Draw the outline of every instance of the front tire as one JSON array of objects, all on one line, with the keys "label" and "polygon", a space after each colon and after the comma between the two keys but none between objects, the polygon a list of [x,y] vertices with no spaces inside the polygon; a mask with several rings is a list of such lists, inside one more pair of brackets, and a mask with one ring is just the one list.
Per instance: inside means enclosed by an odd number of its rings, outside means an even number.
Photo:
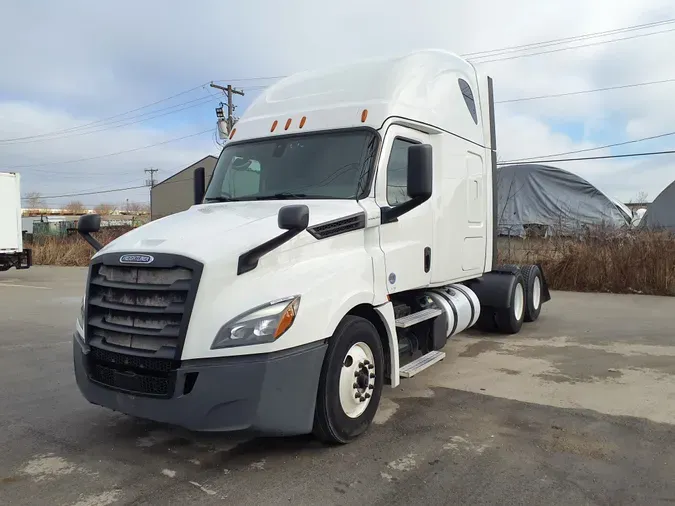
[{"label": "front tire", "polygon": [[330,339],[323,365],[318,389],[313,432],[316,437],[324,442],[343,444],[351,442],[368,429],[377,411],[382,391],[384,376],[384,353],[379,334],[373,324],[366,319],[354,316],[347,316],[340,323]]}]

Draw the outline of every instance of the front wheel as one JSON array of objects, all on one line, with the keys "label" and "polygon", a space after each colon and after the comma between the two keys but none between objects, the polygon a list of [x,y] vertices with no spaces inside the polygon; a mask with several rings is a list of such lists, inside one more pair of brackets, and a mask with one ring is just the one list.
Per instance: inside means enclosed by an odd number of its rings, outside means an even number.
[{"label": "front wheel", "polygon": [[318,390],[313,432],[317,438],[326,442],[344,444],[354,440],[368,429],[377,411],[382,391],[384,376],[384,353],[379,334],[371,322],[361,317],[348,316],[343,319],[330,339],[323,365]]}]

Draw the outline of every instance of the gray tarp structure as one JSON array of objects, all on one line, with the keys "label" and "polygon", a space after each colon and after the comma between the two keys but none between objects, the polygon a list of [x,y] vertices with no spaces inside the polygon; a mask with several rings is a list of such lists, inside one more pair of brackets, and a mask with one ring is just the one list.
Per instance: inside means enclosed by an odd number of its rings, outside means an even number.
[{"label": "gray tarp structure", "polygon": [[592,227],[603,226],[623,227],[628,225],[627,219],[611,199],[583,178],[564,170],[549,166],[533,164],[505,165],[497,171],[498,205],[498,231],[500,235],[525,236],[527,228],[538,230],[538,235],[571,235]]},{"label": "gray tarp structure", "polygon": [[648,207],[640,223],[640,228],[645,227],[651,229],[667,229],[675,234],[675,181],[664,189]]}]

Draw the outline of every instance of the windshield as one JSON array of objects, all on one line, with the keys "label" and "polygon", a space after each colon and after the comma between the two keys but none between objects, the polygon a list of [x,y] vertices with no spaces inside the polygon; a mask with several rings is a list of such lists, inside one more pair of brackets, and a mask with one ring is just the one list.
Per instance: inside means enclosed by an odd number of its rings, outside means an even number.
[{"label": "windshield", "polygon": [[360,198],[369,183],[371,170],[377,149],[377,134],[369,130],[362,129],[340,132],[306,134],[289,137],[254,141],[225,146],[217,163],[205,197],[205,202],[241,200],[288,199],[299,198],[346,199]]}]

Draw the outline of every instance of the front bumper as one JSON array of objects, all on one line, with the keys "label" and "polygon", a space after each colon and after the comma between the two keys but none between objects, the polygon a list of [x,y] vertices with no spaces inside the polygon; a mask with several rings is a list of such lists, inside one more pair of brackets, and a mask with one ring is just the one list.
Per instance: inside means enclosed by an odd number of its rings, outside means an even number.
[{"label": "front bumper", "polygon": [[[77,384],[84,397],[91,403],[137,417],[184,427],[196,431],[250,431],[272,435],[291,435],[306,434],[312,431],[314,411],[319,378],[327,345],[323,341],[271,354],[184,361],[171,371],[167,394],[162,398],[128,392],[102,384],[92,372],[91,348],[73,336],[74,365]],[[122,375],[126,372],[117,366]]]}]

